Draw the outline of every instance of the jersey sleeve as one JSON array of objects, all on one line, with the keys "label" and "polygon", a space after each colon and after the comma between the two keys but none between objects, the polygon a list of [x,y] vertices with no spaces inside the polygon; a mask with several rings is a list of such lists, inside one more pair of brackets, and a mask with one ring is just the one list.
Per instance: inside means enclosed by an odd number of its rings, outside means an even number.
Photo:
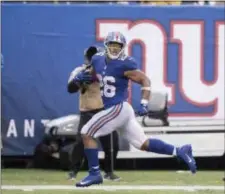
[{"label": "jersey sleeve", "polygon": [[124,72],[128,71],[137,70],[138,68],[137,62],[133,59],[135,58],[129,57],[128,57],[126,61]]}]

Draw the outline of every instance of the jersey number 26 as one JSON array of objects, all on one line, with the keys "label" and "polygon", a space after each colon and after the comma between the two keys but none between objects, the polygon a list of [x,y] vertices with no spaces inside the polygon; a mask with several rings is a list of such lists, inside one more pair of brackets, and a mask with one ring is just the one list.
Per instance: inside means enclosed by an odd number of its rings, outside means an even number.
[{"label": "jersey number 26", "polygon": [[98,76],[97,74],[100,83],[101,95],[105,97],[110,98],[114,97],[116,93],[116,87],[113,85],[116,81],[114,77],[112,76],[108,76],[102,77],[102,76],[98,74]]}]

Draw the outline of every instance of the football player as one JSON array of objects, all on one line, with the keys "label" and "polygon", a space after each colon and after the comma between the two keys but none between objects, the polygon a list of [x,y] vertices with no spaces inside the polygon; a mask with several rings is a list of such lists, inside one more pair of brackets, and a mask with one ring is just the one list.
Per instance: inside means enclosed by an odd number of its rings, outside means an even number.
[{"label": "football player", "polygon": [[[69,174],[69,179],[75,179],[82,165],[84,158],[84,147],[80,133],[82,128],[92,117],[95,114],[102,110],[103,110],[103,104],[100,92],[99,86],[99,82],[93,78],[88,72],[90,71],[90,66],[89,66],[92,56],[102,48],[91,46],[84,52],[85,58],[85,62],[83,65],[76,68],[71,72],[68,82],[68,92],[71,93],[80,92],[79,100],[80,118],[78,129],[78,134],[76,137],[76,143],[75,143],[72,151],[70,171]],[[101,136],[99,139],[103,149],[105,155],[104,160],[104,169],[105,173],[104,178],[105,179],[116,181],[120,180],[120,177],[113,172],[119,148],[119,144],[118,135],[117,131],[113,131],[112,133],[105,136]]]},{"label": "football player", "polygon": [[167,143],[159,139],[149,138],[146,136],[142,127],[135,118],[135,113],[131,105],[127,102],[128,94],[128,82],[131,80],[141,85],[142,96],[137,114],[142,116],[148,113],[147,107],[150,96],[151,88],[150,80],[143,72],[138,69],[137,64],[133,58],[125,55],[124,51],[126,44],[126,38],[119,32],[111,32],[106,36],[104,43],[106,51],[98,53],[92,57],[92,61],[91,64],[96,75],[100,83],[102,97],[105,109],[94,115],[81,130],[85,149],[85,153],[88,160],[89,170],[89,175],[76,184],[77,187],[84,187],[102,183],[103,181],[99,168],[98,153],[96,138],[109,134],[115,130],[120,130],[121,134],[136,148],[144,151],[157,153],[158,154],[173,155],[183,160],[188,166],[192,173],[196,173],[196,163],[192,153],[192,149],[191,145],[185,145],[178,147]]}]

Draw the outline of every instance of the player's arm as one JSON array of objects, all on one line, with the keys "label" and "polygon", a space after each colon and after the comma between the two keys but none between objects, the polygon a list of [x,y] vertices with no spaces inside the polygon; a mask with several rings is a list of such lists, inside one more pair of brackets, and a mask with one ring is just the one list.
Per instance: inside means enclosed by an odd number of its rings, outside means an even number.
[{"label": "player's arm", "polygon": [[141,85],[142,87],[141,86],[142,94],[142,101],[144,101],[148,102],[150,97],[150,91],[151,83],[149,78],[141,71],[137,69],[135,70],[126,71],[124,74],[126,77],[134,82],[135,82]]},{"label": "player's arm", "polygon": [[[86,84],[90,83],[96,80],[92,80],[92,76],[91,75],[93,72],[93,63],[94,59],[91,58],[98,52],[98,48],[94,46],[91,46],[85,50],[84,55],[85,61],[85,65],[82,66],[74,69],[71,73],[68,82],[67,89],[69,93],[74,93],[79,91],[80,88],[81,90],[82,94],[86,88]],[[77,75],[83,71],[87,73],[84,74],[86,75],[80,76],[80,79],[75,79]],[[83,82],[83,83],[81,82],[82,80]]]},{"label": "player's arm", "polygon": [[142,87],[142,97],[139,110],[135,112],[140,116],[143,116],[147,114],[148,112],[148,104],[150,96],[150,84],[151,86],[150,79],[141,71],[136,69],[134,70],[130,70],[125,72],[124,75],[129,79],[141,85]]}]

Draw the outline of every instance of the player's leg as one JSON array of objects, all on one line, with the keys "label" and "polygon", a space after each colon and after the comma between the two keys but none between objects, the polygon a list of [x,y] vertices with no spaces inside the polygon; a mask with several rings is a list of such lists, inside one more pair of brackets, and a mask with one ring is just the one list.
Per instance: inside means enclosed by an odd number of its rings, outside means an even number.
[{"label": "player's leg", "polygon": [[82,166],[84,159],[85,159],[84,148],[83,140],[81,134],[81,130],[83,127],[93,116],[94,115],[102,109],[96,109],[98,110],[86,111],[81,111],[80,114],[80,118],[78,128],[78,133],[76,139],[76,143],[72,151],[71,162],[72,160],[71,170],[69,173],[69,178],[71,179],[75,178],[77,174]]},{"label": "player's leg", "polygon": [[99,168],[98,151],[97,143],[95,138],[96,138],[110,134],[112,131],[116,130],[119,125],[127,119],[128,118],[124,118],[124,114],[126,110],[124,110],[123,105],[124,104],[118,104],[108,109],[101,111],[93,116],[91,120],[82,128],[81,133],[83,137],[84,147],[85,154],[87,158],[89,167],[89,176],[85,177],[82,181],[76,184],[76,186],[80,187],[85,186],[89,186],[93,184],[98,184],[102,182],[102,179]]},{"label": "player's leg", "polygon": [[128,122],[123,131],[123,134],[125,138],[129,140],[130,143],[138,149],[159,154],[172,155],[176,156],[182,159],[189,167],[193,174],[194,173],[196,172],[196,163],[194,158],[193,158],[191,145],[185,145],[181,147],[177,147],[171,144],[169,144],[159,139],[151,138],[147,138],[142,127],[137,121],[134,114],[133,110],[129,110],[130,116],[130,118]]}]

